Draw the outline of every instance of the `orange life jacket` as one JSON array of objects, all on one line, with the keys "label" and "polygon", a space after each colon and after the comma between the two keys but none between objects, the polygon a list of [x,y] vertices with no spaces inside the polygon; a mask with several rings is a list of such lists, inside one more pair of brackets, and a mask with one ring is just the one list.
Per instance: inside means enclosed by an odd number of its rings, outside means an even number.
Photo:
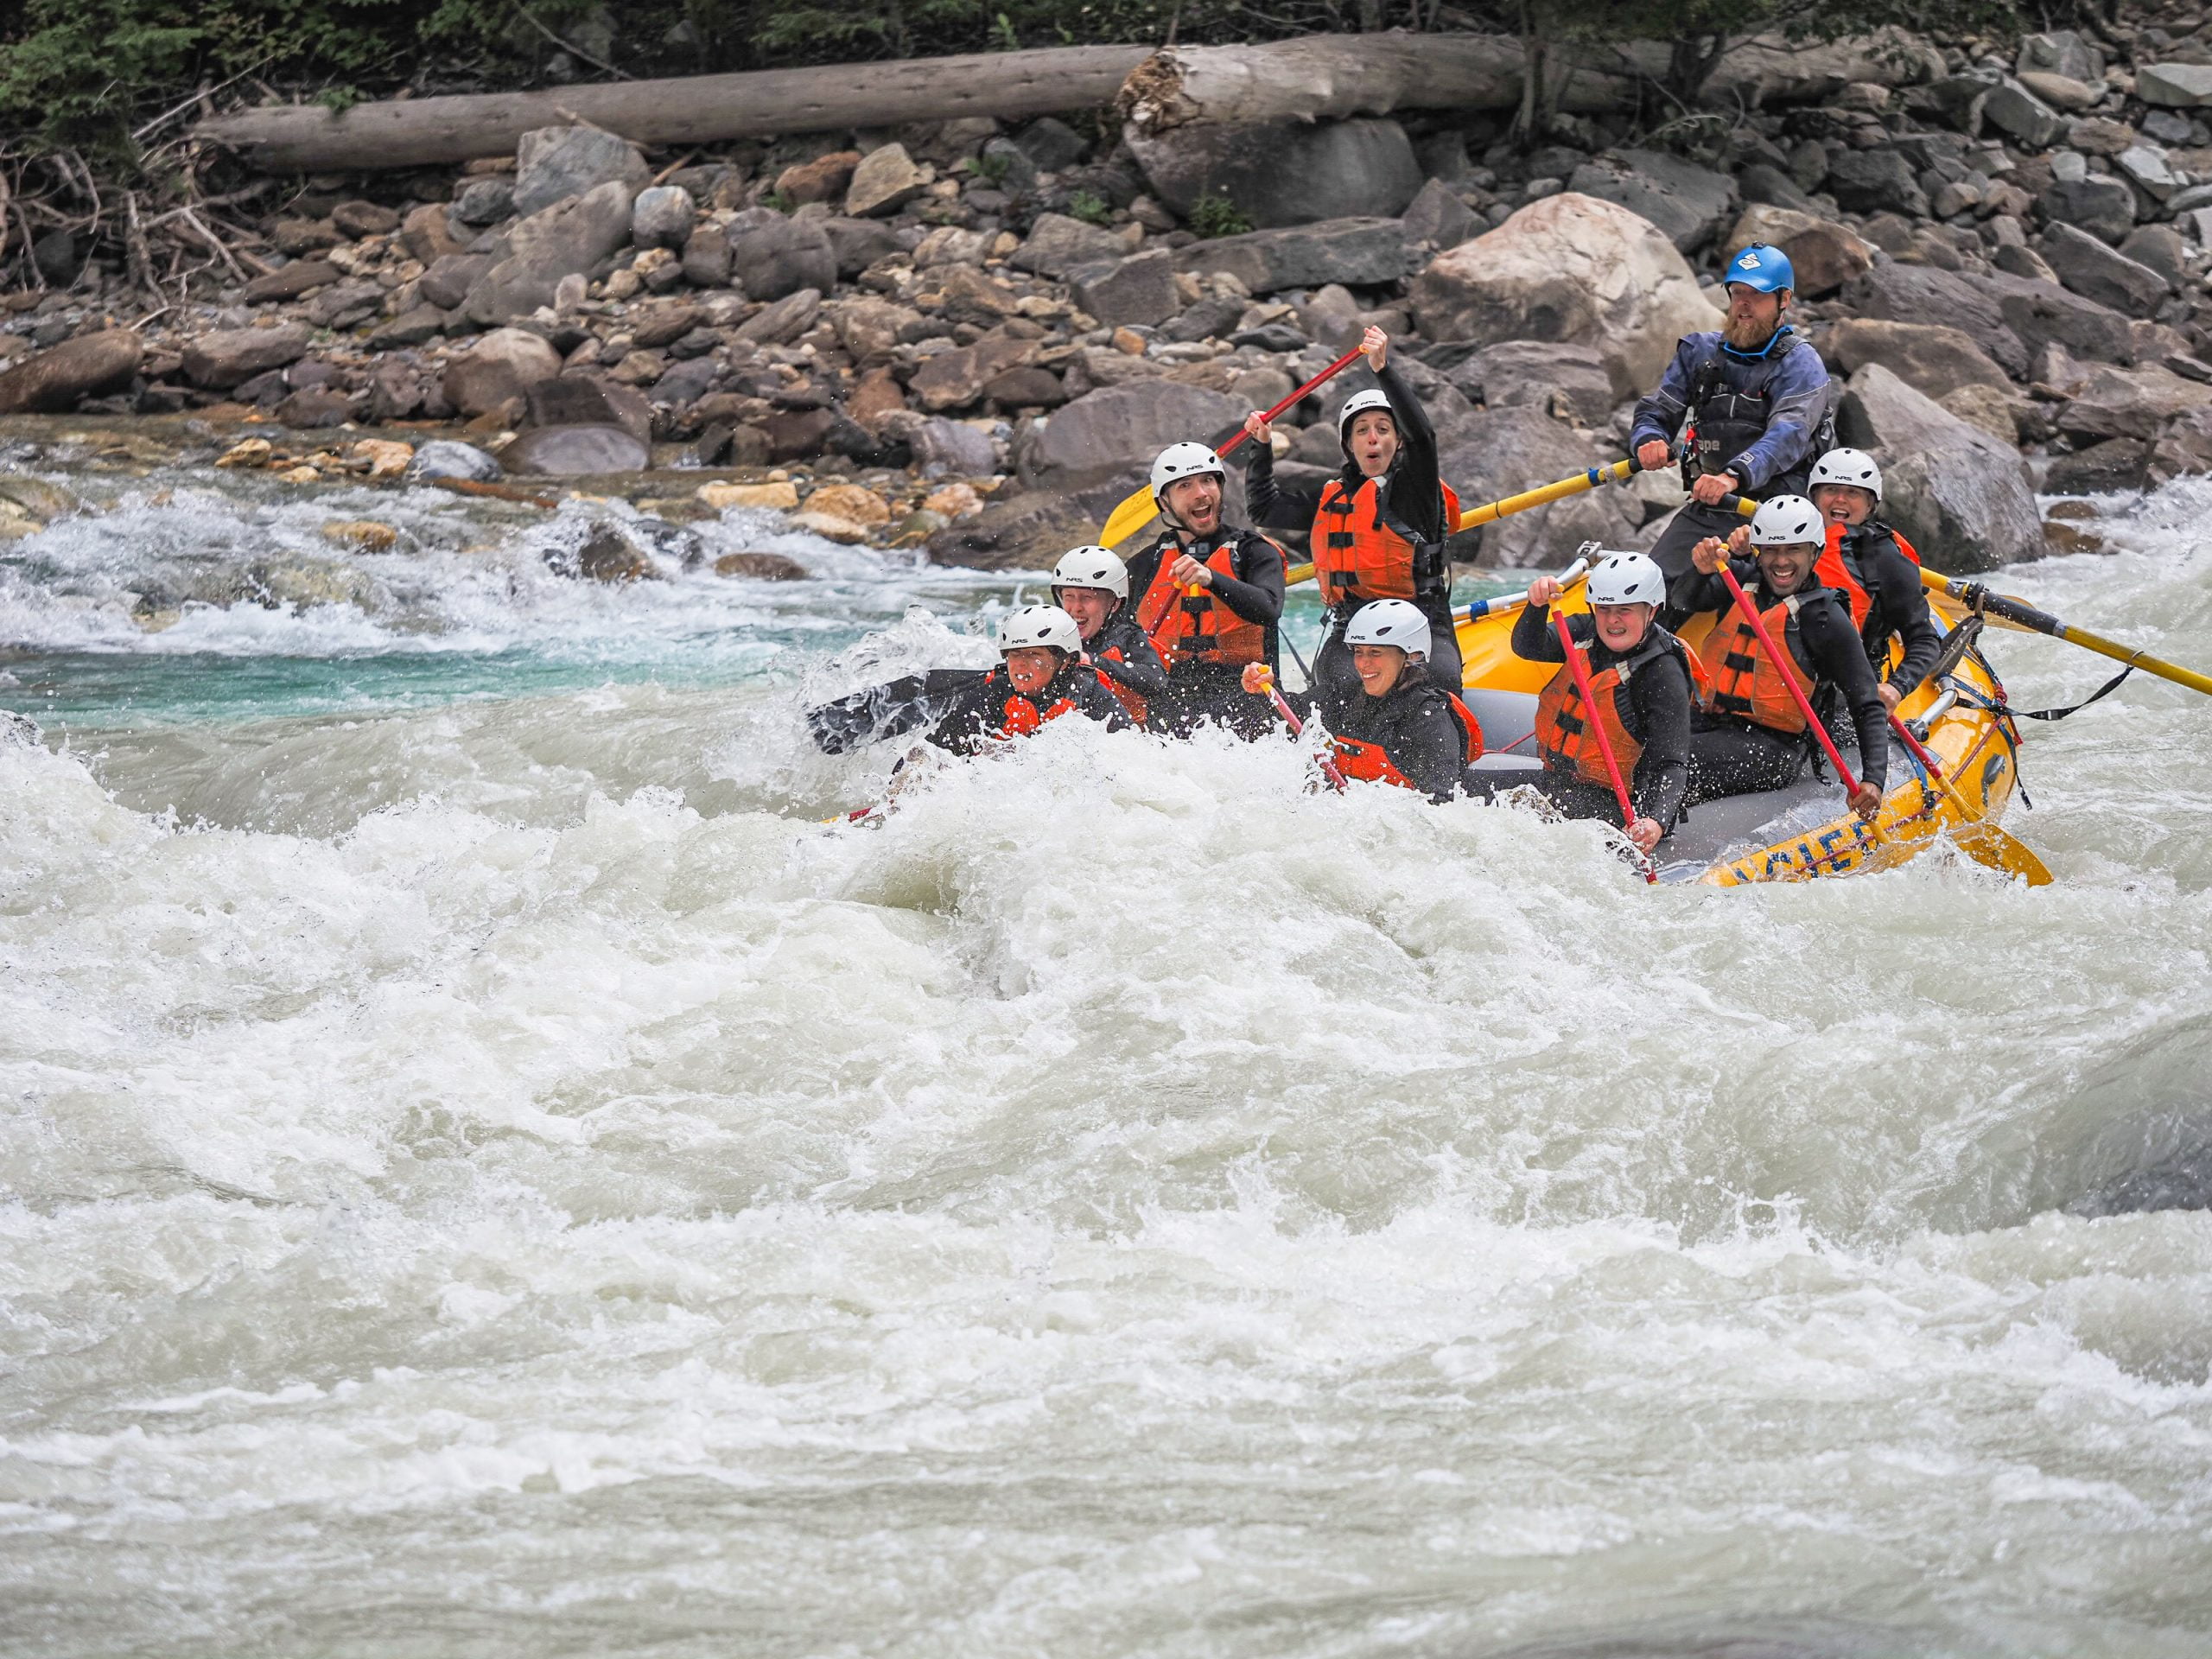
[{"label": "orange life jacket", "polygon": [[[1838,590],[1847,598],[1855,626],[1864,632],[1871,606],[1871,594],[1861,581],[1855,563],[1844,556],[1841,545],[1848,527],[1831,523],[1828,526],[1825,548],[1815,564],[1815,575],[1821,584]],[[1892,530],[1888,532],[1900,551],[1916,567],[1922,563],[1916,550],[1903,534]]]},{"label": "orange life jacket", "polygon": [[[1312,546],[1316,576],[1325,604],[1359,603],[1387,598],[1412,599],[1424,579],[1432,583],[1441,575],[1440,543],[1416,543],[1407,532],[1410,528],[1380,509],[1375,479],[1364,480],[1356,490],[1347,492],[1340,477],[1325,486],[1315,519]],[[1459,499],[1449,486],[1442,486],[1446,533],[1456,527],[1460,510]]]},{"label": "orange life jacket", "polygon": [[[1383,747],[1377,742],[1332,735],[1331,740],[1340,770],[1345,777],[1367,781],[1380,781],[1408,788],[1415,786],[1396,766]],[[1446,691],[1446,696],[1465,739],[1465,761],[1470,765],[1484,753],[1484,741],[1478,721],[1458,696]]]},{"label": "orange life jacket", "polygon": [[[1186,593],[1169,575],[1179,552],[1173,543],[1161,549],[1158,568],[1139,605],[1136,620],[1170,671],[1185,661],[1237,665],[1264,661],[1267,630],[1262,624],[1245,621],[1205,586]],[[1208,568],[1235,581],[1234,542],[1224,542],[1204,562]]]},{"label": "orange life jacket", "polygon": [[1806,719],[1787,688],[1791,682],[1809,699],[1815,684],[1800,665],[1789,643],[1788,631],[1802,603],[1820,590],[1808,587],[1760,613],[1767,635],[1776,642],[1788,666],[1779,670],[1770,658],[1741,606],[1734,606],[1717,620],[1706,639],[1702,653],[1707,678],[1703,700],[1709,709],[1787,734],[1800,734],[1808,729]]},{"label": "orange life jacket", "polygon": [[[1098,677],[1104,688],[1121,702],[1133,721],[1141,726],[1145,722],[1147,705],[1144,698],[1111,676],[1102,672]],[[1098,659],[1119,663],[1127,660],[1117,645],[1098,654]]]},{"label": "orange life jacket", "polygon": [[[1540,695],[1534,736],[1544,767],[1610,788],[1604,752],[1590,732],[1571,664],[1562,663]],[[1655,623],[1640,645],[1627,658],[1591,674],[1591,687],[1599,725],[1604,728],[1624,783],[1630,779],[1643,747],[1630,734],[1620,715],[1617,695],[1643,666],[1670,652],[1679,655],[1699,692],[1708,687],[1704,668],[1681,641]]]},{"label": "orange life jacket", "polygon": [[[1002,701],[997,732],[1007,738],[1033,734],[1044,722],[1076,711],[1076,704],[1064,695],[1041,709],[1033,699],[1011,688],[1009,681],[1007,691]],[[995,687],[1006,674],[1003,668],[992,671],[986,679],[986,690]]]}]

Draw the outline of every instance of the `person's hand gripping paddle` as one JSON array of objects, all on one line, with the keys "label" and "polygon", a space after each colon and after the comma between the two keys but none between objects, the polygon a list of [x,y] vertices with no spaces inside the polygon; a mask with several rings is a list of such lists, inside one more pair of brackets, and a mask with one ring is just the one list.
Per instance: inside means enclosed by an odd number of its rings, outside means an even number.
[{"label": "person's hand gripping paddle", "polygon": [[[1586,653],[1573,637],[1568,617],[1554,611],[1550,617],[1593,734],[1624,819],[1624,832],[1635,824],[1637,817],[1628,789],[1605,724],[1597,715],[1592,685]],[[1640,869],[1649,885],[1658,880],[1649,855],[1639,847],[1635,849]]]}]

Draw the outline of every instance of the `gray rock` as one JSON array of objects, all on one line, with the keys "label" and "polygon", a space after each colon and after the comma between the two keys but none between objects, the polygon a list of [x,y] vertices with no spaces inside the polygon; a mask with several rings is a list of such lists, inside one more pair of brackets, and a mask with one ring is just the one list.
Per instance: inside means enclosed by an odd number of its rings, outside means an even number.
[{"label": "gray rock", "polygon": [[1168,249],[1152,250],[1109,265],[1085,266],[1072,274],[1071,296],[1078,308],[1092,315],[1101,326],[1156,325],[1176,315],[1182,308],[1175,281],[1174,255]]},{"label": "gray rock", "polygon": [[499,223],[514,214],[514,181],[509,177],[495,175],[471,180],[457,193],[451,204],[451,215],[463,224],[481,227]]},{"label": "gray rock", "polygon": [[1077,267],[1119,258],[1128,251],[1128,244],[1119,233],[1062,214],[1047,213],[1038,216],[1027,238],[1009,257],[1008,263],[1018,269],[1048,276],[1066,278]]},{"label": "gray rock", "polygon": [[423,302],[449,310],[458,308],[474,286],[494,264],[487,255],[459,254],[442,256],[429,267],[418,282],[417,291]]},{"label": "gray rock", "polygon": [[1930,208],[1910,161],[1894,149],[1844,150],[1832,159],[1827,187],[1840,206],[1852,212],[1870,213],[1893,211],[1916,217],[1926,217]]},{"label": "gray rock", "polygon": [[2106,306],[2050,283],[2030,280],[2006,274],[1980,279],[1980,288],[1995,295],[2007,327],[2031,355],[2055,343],[2075,357],[2098,361],[2121,363],[2133,360],[2134,340],[2128,318]]},{"label": "gray rock", "polygon": [[1928,560],[1947,570],[1980,571],[2040,555],[2044,545],[2040,522],[2025,467],[2016,449],[1948,411],[1878,364],[1853,374],[1839,414],[1839,437],[1855,447],[1874,449],[1884,467],[1885,517],[1905,531]]},{"label": "gray rock", "polygon": [[2023,278],[2057,285],[2059,278],[2038,251],[2025,245],[2007,243],[1996,247],[1991,254],[1991,263],[1998,270]]},{"label": "gray rock", "polygon": [[1706,245],[1732,221],[1738,196],[1733,180],[1664,152],[1628,149],[1604,154],[1576,168],[1567,183],[1569,189],[1621,205],[1659,226],[1680,251],[1688,254]]},{"label": "gray rock", "polygon": [[2191,142],[2191,118],[2168,110],[2153,109],[2147,111],[2139,126],[2143,136],[2158,143],[2171,145],[2185,145]]},{"label": "gray rock", "polygon": [[625,140],[588,126],[542,128],[522,135],[517,148],[518,166],[512,195],[515,213],[527,217],[610,182],[626,186],[625,204],[650,182],[651,171],[638,151]]},{"label": "gray rock", "polygon": [[1394,219],[1336,219],[1313,224],[1203,241],[1176,251],[1175,265],[1179,271],[1229,271],[1255,295],[1335,283],[1362,287],[1381,286],[1404,279],[1414,264],[1402,225]]},{"label": "gray rock", "polygon": [[1011,370],[1023,365],[1033,351],[1028,341],[988,336],[972,345],[935,354],[924,361],[911,380],[908,391],[926,412],[941,413],[970,406],[983,397],[985,386]]},{"label": "gray rock", "polygon": [[1877,265],[1846,287],[1844,299],[1862,316],[1918,324],[1934,317],[1961,331],[2009,374],[2017,377],[2026,372],[2030,352],[2006,320],[1998,296],[1962,276],[1928,267],[1891,263]]},{"label": "gray rock", "polygon": [[2101,364],[2088,373],[2058,413],[2057,429],[2078,443],[2114,437],[2154,440],[2177,418],[2212,407],[2212,387],[2183,377],[2159,365],[2127,369]]},{"label": "gray rock", "polygon": [[1040,172],[1058,173],[1079,162],[1089,148],[1087,141],[1065,124],[1048,115],[1030,124],[1012,141]]},{"label": "gray rock", "polygon": [[2057,222],[2048,228],[2040,248],[2044,258],[2066,289],[2128,315],[2149,316],[2172,290],[2165,276],[2108,247],[2104,242],[2072,226]]},{"label": "gray rock", "polygon": [[682,249],[692,232],[696,207],[689,193],[669,184],[642,190],[632,203],[632,239],[640,248],[657,247]]},{"label": "gray rock", "polygon": [[1835,321],[1817,337],[1823,359],[1846,377],[1872,363],[1887,368],[1929,397],[1940,400],[1945,393],[1967,384],[1986,385],[2010,394],[2013,388],[2004,370],[1966,334],[1955,327],[1936,324],[1910,323],[1862,317]]},{"label": "gray rock", "polygon": [[2139,66],[2136,77],[2136,93],[2145,104],[2172,108],[2194,108],[2212,105],[2212,65],[2161,63]]},{"label": "gray rock", "polygon": [[482,482],[496,481],[505,475],[500,462],[486,453],[467,443],[448,440],[432,440],[417,448],[405,472],[408,480],[457,479]]},{"label": "gray rock", "polygon": [[741,324],[734,333],[739,340],[759,344],[784,344],[794,340],[811,327],[822,311],[823,290],[808,287],[783,296]]},{"label": "gray rock", "polygon": [[2116,437],[2054,459],[2044,480],[2044,492],[2055,495],[2076,496],[2141,490],[2145,486],[2151,446],[2139,440]]},{"label": "gray rock", "polygon": [[931,560],[937,564],[982,569],[1049,569],[1063,550],[1094,537],[1109,505],[1088,506],[1082,501],[1058,493],[1028,493],[994,500],[981,512],[962,519],[931,537],[926,545]]},{"label": "gray rock", "polygon": [[649,401],[657,407],[677,407],[687,405],[704,396],[716,385],[721,369],[710,356],[702,355],[677,361],[653,382]]},{"label": "gray rock", "polygon": [[[1737,177],[1741,194],[1747,204],[1777,207],[1817,217],[1822,211],[1790,174],[1761,162],[1746,166]],[[1824,181],[1827,166],[1823,159],[1821,175]]]},{"label": "gray rock", "polygon": [[557,426],[609,425],[622,428],[642,443],[650,439],[652,417],[651,404],[637,390],[587,372],[568,373],[533,384],[525,389],[524,429]]},{"label": "gray rock", "polygon": [[787,218],[768,208],[755,207],[738,213],[727,228],[730,258],[729,275],[753,300],[775,301],[808,287],[826,293],[835,287],[837,271],[836,256],[828,236],[818,221]]},{"label": "gray rock", "polygon": [[222,331],[204,335],[188,344],[183,351],[182,373],[194,385],[219,389],[232,387],[257,374],[290,364],[305,354],[312,334],[308,327],[302,322],[286,322],[274,327]]},{"label": "gray rock", "polygon": [[2048,72],[2031,71],[2018,77],[2026,92],[2056,111],[2079,112],[2094,108],[2105,94],[2102,85],[2093,86],[2074,79]]},{"label": "gray rock", "polygon": [[2038,72],[2059,74],[2082,82],[2101,82],[2104,71],[2103,52],[2074,30],[2060,30],[2025,35],[2020,40],[2015,69],[2021,73]]},{"label": "gray rock", "polygon": [[2154,201],[2165,201],[2181,188],[2181,181],[2171,171],[2164,151],[2154,145],[2137,144],[2124,150],[2113,160],[2117,168]]},{"label": "gray rock", "polygon": [[1037,190],[1040,167],[1021,145],[1006,138],[995,136],[985,143],[980,157],[981,176],[987,181],[995,172],[997,175],[996,189],[1008,197],[1024,197]]},{"label": "gray rock", "polygon": [[2055,143],[2066,130],[2066,119],[2016,79],[2004,76],[1980,99],[1983,120],[2007,133],[2031,149],[2044,149]]},{"label": "gray rock", "polygon": [[485,414],[524,394],[530,386],[559,374],[562,359],[542,337],[523,329],[503,327],[482,336],[469,350],[448,362],[442,382],[446,397],[456,410],[472,416]]},{"label": "gray rock", "polygon": [[1615,404],[1610,374],[1602,356],[1592,347],[1575,343],[1509,340],[1482,346],[1448,372],[1450,382],[1470,401],[1493,408],[1530,406],[1549,411],[1564,409],[1584,425],[1597,427],[1605,420]]},{"label": "gray rock", "polygon": [[1158,378],[1093,391],[1071,402],[1031,428],[1016,456],[1021,477],[1032,487],[1073,490],[1142,474],[1157,453],[1171,442],[1186,440],[1204,441],[1243,420],[1248,407],[1231,396]]},{"label": "gray rock", "polygon": [[2145,226],[2133,231],[2121,243],[2120,253],[2154,270],[2177,289],[2187,276],[2188,246],[2181,234],[2169,226]]},{"label": "gray rock", "polygon": [[821,222],[821,228],[831,245],[840,277],[852,277],[880,260],[905,251],[905,245],[896,231],[880,221],[834,216]]},{"label": "gray rock", "polygon": [[2054,156],[2050,162],[2052,177],[2056,181],[2069,184],[2080,183],[2088,176],[2088,152],[2078,149],[2069,149]]},{"label": "gray rock", "polygon": [[2212,181],[2184,187],[2170,198],[2166,205],[2169,210],[2177,215],[2212,206]]},{"label": "gray rock", "polygon": [[508,253],[474,283],[461,308],[470,319],[481,324],[499,324],[550,304],[563,276],[587,273],[623,245],[629,237],[632,186],[626,181],[602,182],[575,198],[560,201],[519,221],[508,235]]},{"label": "gray rock", "polygon": [[1126,127],[1124,137],[1150,183],[1152,194],[1186,219],[1204,197],[1226,197],[1258,228],[1274,228],[1356,215],[1396,215],[1410,203],[1424,180],[1403,129],[1395,120],[1363,118],[1342,121],[1192,124],[1160,135]]},{"label": "gray rock", "polygon": [[867,153],[855,170],[846,195],[845,212],[850,217],[867,218],[889,216],[924,191],[931,181],[931,172],[912,160],[902,144],[890,143]]},{"label": "gray rock", "polygon": [[420,346],[442,334],[453,321],[451,311],[428,303],[415,305],[384,323],[372,332],[367,342],[371,350],[381,352],[400,350]]},{"label": "gray rock", "polygon": [[140,337],[130,329],[111,328],[67,340],[0,372],[0,413],[51,413],[72,410],[81,399],[128,387],[143,357]]},{"label": "gray rock", "polygon": [[1192,342],[1228,335],[1242,316],[1247,302],[1233,297],[1206,298],[1179,312],[1159,329],[1158,338],[1170,343]]},{"label": "gray rock", "polygon": [[731,255],[728,236],[719,225],[703,224],[696,226],[683,249],[680,268],[685,281],[696,288],[720,288],[730,281]]},{"label": "gray rock", "polygon": [[2092,175],[2074,181],[2055,180],[2037,200],[2047,221],[2073,225],[2108,243],[2118,244],[2136,221],[2136,196],[2132,188],[2118,178]]},{"label": "gray rock", "polygon": [[1405,234],[1409,243],[1426,244],[1436,250],[1452,247],[1478,233],[1484,226],[1441,180],[1432,178],[1421,188],[1402,216]]},{"label": "gray rock", "polygon": [[997,464],[995,451],[989,436],[968,423],[928,416],[914,422],[904,433],[912,455],[912,464],[929,476],[956,475],[976,477],[994,473]]},{"label": "gray rock", "polygon": [[343,274],[336,266],[321,260],[297,259],[254,278],[245,286],[244,299],[250,304],[295,298],[340,280]]}]

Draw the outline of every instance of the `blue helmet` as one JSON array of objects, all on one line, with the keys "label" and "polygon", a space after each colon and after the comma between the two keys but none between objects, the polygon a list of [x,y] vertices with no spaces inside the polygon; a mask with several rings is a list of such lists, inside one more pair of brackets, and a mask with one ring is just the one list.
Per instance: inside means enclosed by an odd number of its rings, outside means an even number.
[{"label": "blue helmet", "polygon": [[1795,289],[1794,269],[1789,257],[1779,248],[1765,244],[1753,244],[1745,246],[1730,259],[1721,277],[1724,286],[1740,283],[1763,293],[1771,293],[1783,289]]}]

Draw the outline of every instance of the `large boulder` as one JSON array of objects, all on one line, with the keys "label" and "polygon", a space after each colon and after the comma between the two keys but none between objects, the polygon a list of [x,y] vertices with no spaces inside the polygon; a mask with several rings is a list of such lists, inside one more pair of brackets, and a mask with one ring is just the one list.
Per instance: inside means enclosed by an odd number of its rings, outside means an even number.
[{"label": "large boulder", "polygon": [[1431,178],[1424,184],[1402,215],[1405,233],[1410,243],[1425,244],[1436,250],[1454,246],[1478,232],[1482,221],[1441,179]]},{"label": "large boulder", "polygon": [[2104,56],[2101,48],[2085,40],[2078,32],[2069,29],[2029,35],[2020,40],[2016,60],[2016,70],[2022,74],[2032,73],[2053,73],[2082,82],[2101,81],[2104,73]]},{"label": "large boulder", "polygon": [[1995,298],[2008,330],[2032,357],[2048,345],[2058,345],[2074,356],[2103,362],[2128,363],[2137,357],[2135,330],[2128,318],[2102,304],[2051,283],[1997,273],[1974,280],[1977,288]]},{"label": "large boulder", "polygon": [[696,210],[690,194],[677,186],[665,185],[650,188],[639,193],[632,204],[632,232],[633,243],[640,248],[660,247],[681,249],[689,239],[693,229]]},{"label": "large boulder", "polygon": [[835,289],[839,264],[833,245],[820,222],[786,217],[772,209],[755,207],[739,213],[728,226],[730,278],[754,300],[773,301],[810,287],[825,294]]},{"label": "large boulder", "polygon": [[2142,65],[2136,76],[2136,93],[2145,104],[2169,108],[2192,108],[2212,106],[2212,65],[2171,63]]},{"label": "large boulder", "polygon": [[1120,257],[1130,250],[1120,233],[1062,214],[1048,213],[1038,215],[1023,243],[1009,256],[1008,263],[1019,269],[1049,276],[1065,278],[1077,268]]},{"label": "large boulder", "polygon": [[1984,121],[2018,139],[2027,149],[2038,150],[2050,147],[2066,130],[2066,119],[2012,77],[1999,77],[1980,100]]},{"label": "large boulder", "polygon": [[1412,296],[1421,331],[1427,339],[1491,343],[1516,340],[1567,341],[1589,346],[1603,357],[1617,397],[1649,390],[1657,380],[1681,335],[1719,327],[1720,315],[1673,244],[1656,226],[1618,205],[1575,193],[1563,193],[1524,207],[1491,232],[1439,255],[1414,281]]},{"label": "large boulder", "polygon": [[189,343],[183,351],[182,372],[193,385],[210,389],[227,389],[264,372],[290,365],[306,353],[312,333],[305,323],[288,322],[271,327],[220,331],[201,336]]},{"label": "large boulder", "polygon": [[1935,318],[1962,332],[2011,376],[2024,376],[2029,363],[2029,350],[2009,324],[1997,296],[1961,275],[1935,268],[1892,263],[1877,265],[1847,286],[1843,298],[1861,316],[1919,324]]},{"label": "large boulder", "polygon": [[1733,179],[1664,152],[1633,149],[1605,153],[1576,168],[1567,183],[1570,190],[1618,204],[1658,226],[1682,253],[1688,254],[1706,245],[1729,223],[1738,198]]},{"label": "large boulder", "polygon": [[635,187],[626,180],[600,183],[581,194],[544,208],[519,221],[509,233],[507,255],[479,277],[467,294],[462,309],[468,319],[484,326],[504,323],[550,303],[563,277],[587,273],[623,245],[629,238]]},{"label": "large boulder", "polygon": [[524,329],[504,327],[486,334],[468,351],[453,359],[445,368],[442,385],[446,397],[456,410],[473,417],[499,409],[510,399],[522,397],[532,385],[559,374],[562,365],[560,357],[543,337]]},{"label": "large boulder", "polygon": [[1257,227],[1271,228],[1355,215],[1396,215],[1409,204],[1422,184],[1422,172],[1402,127],[1389,119],[1304,122],[1287,120],[1253,123],[1192,124],[1156,135],[1130,125],[1124,135],[1157,197],[1185,218],[1204,197],[1226,197]]},{"label": "large boulder", "polygon": [[[1170,250],[1156,249],[1110,264],[1082,268],[1073,273],[1071,293],[1077,305],[1103,326],[1159,325],[1184,309],[1176,285],[1173,256]],[[1227,319],[1231,324],[1241,313],[1241,307]]]},{"label": "large boulder", "polygon": [[[1068,547],[1096,541],[1107,507],[1093,509],[1069,495],[1056,491],[1020,494],[993,501],[982,510],[933,535],[925,544],[930,559],[937,564],[984,569],[1049,569]],[[979,473],[988,468],[958,469]]]},{"label": "large boulder", "polygon": [[1176,269],[1193,272],[1224,271],[1235,276],[1255,295],[1298,288],[1314,289],[1333,283],[1351,287],[1380,287],[1402,279],[1412,269],[1413,257],[1402,225],[1395,219],[1342,218],[1276,230],[1267,230],[1197,243],[1176,251]]},{"label": "large boulder", "polygon": [[650,183],[652,173],[637,150],[622,138],[588,126],[542,128],[524,134],[518,142],[512,200],[515,213],[526,217],[609,182],[626,186],[626,204]]},{"label": "large boulder", "polygon": [[521,434],[502,451],[501,464],[510,473],[551,476],[581,476],[641,470],[650,465],[650,448],[633,433],[617,424],[595,423],[537,427]]},{"label": "large boulder", "polygon": [[2129,369],[2101,364],[2090,372],[2058,412],[2056,425],[2079,445],[2117,436],[2148,440],[2158,438],[2177,418],[2212,406],[2212,387],[2185,378],[2158,365]]},{"label": "large boulder", "polygon": [[933,171],[913,162],[903,145],[895,143],[881,146],[866,155],[854,170],[847,192],[845,214],[855,218],[875,218],[889,216],[924,191],[933,180]]},{"label": "large boulder", "polygon": [[2135,225],[2137,196],[2132,188],[2120,178],[2092,174],[2076,180],[2055,179],[2036,200],[2047,222],[2071,224],[2108,243],[2118,244]]},{"label": "large boulder", "polygon": [[1839,416],[1839,437],[1843,442],[1875,451],[1884,470],[1885,516],[1906,533],[1930,563],[1949,571],[1980,571],[2041,555],[2044,544],[2027,468],[2015,448],[1947,410],[1880,365],[1868,365],[1852,377]]},{"label": "large boulder", "polygon": [[1847,149],[1836,153],[1831,159],[1826,186],[1840,207],[1851,212],[1867,213],[1891,211],[1918,219],[1929,216],[1929,202],[1910,162],[1897,149]]},{"label": "large boulder", "polygon": [[1586,344],[1513,340],[1498,341],[1459,357],[1445,372],[1451,385],[1471,403],[1492,408],[1529,407],[1570,417],[1583,425],[1595,427],[1604,423],[1617,402],[1604,358]]},{"label": "large boulder", "polygon": [[1759,242],[1779,247],[1791,260],[1798,296],[1808,299],[1825,298],[1872,267],[1874,248],[1846,226],[1811,213],[1767,203],[1747,207],[1719,245],[1724,264],[1745,246]]},{"label": "large boulder", "polygon": [[2044,258],[2067,289],[2130,316],[2149,316],[2171,291],[2166,277],[2118,251],[2091,234],[2069,225],[2056,222],[2048,228],[2040,248]]},{"label": "large boulder", "polygon": [[1847,377],[1869,364],[1879,364],[1927,397],[1939,400],[1948,392],[1964,385],[1985,385],[2011,394],[2012,385],[2002,368],[1961,330],[1939,324],[1909,323],[1859,317],[1835,321],[1817,337],[1823,359]]},{"label": "large boulder", "polygon": [[1070,490],[1141,475],[1161,448],[1181,440],[1208,442],[1242,422],[1249,406],[1229,394],[1154,379],[1090,391],[1033,425],[1015,459],[1024,481],[1032,486]]},{"label": "large boulder", "polygon": [[913,376],[908,389],[924,410],[936,414],[968,406],[982,397],[985,385],[1001,374],[1025,363],[1033,352],[1033,343],[1020,340],[988,336],[972,345],[941,353],[925,359]]},{"label": "large boulder", "polygon": [[[1548,483],[1617,458],[1591,435],[1525,406],[1478,410],[1460,423],[1440,451],[1440,468],[1465,504],[1478,504]],[[1547,506],[1504,518],[1484,528],[1481,556],[1483,563],[1553,568],[1566,564],[1581,543],[1593,540],[1614,550],[1642,545],[1640,502],[1627,492],[1609,487],[1578,494]]]},{"label": "large boulder", "polygon": [[138,335],[130,329],[109,328],[62,342],[0,372],[0,414],[20,412],[50,413],[73,410],[81,399],[127,387],[138,369],[143,349]]}]

